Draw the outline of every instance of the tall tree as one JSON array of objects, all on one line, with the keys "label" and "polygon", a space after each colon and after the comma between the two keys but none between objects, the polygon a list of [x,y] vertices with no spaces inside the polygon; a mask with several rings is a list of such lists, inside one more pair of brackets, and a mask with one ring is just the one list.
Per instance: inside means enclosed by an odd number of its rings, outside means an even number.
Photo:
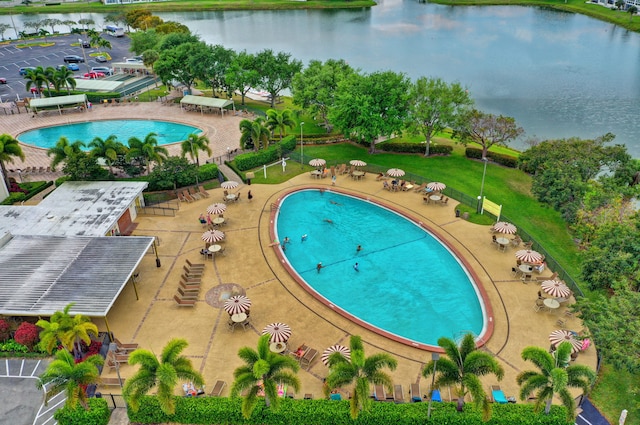
[{"label": "tall tree", "polygon": [[137,137],[132,137],[128,140],[129,148],[127,155],[128,158],[142,158],[146,165],[147,173],[148,175],[151,171],[150,166],[151,162],[161,163],[168,157],[168,153],[167,149],[161,146],[158,146],[157,133],[151,132],[145,136],[144,140],[140,141]]},{"label": "tall tree", "polygon": [[247,149],[249,147],[253,147],[254,150],[259,150],[261,146],[264,148],[268,147],[270,134],[269,130],[265,125],[265,120],[261,117],[257,117],[252,121],[244,118],[239,124],[239,128],[241,133],[240,143],[243,149]]},{"label": "tall tree", "polygon": [[520,387],[520,399],[525,401],[532,393],[536,392],[535,410],[539,411],[544,404],[544,413],[549,414],[554,394],[558,395],[562,403],[567,408],[567,420],[573,422],[575,418],[575,400],[567,388],[580,388],[585,395],[595,381],[596,375],[587,365],[570,365],[571,346],[570,342],[562,342],[552,354],[539,347],[526,347],[522,352],[522,359],[533,363],[540,370],[536,371],[523,371],[517,377],[517,382]]},{"label": "tall tree", "polygon": [[77,21],[77,23],[81,25],[84,31],[90,30],[89,29],[89,27],[95,24],[95,21],[93,19],[87,18],[82,18]]},{"label": "tall tree", "polygon": [[69,30],[69,32],[70,34],[73,28],[77,23],[76,21],[70,20],[65,20],[60,24],[67,26]]},{"label": "tall tree", "polygon": [[266,125],[272,132],[278,129],[280,137],[280,141],[282,140],[284,132],[287,127],[292,128],[297,124],[294,119],[293,112],[288,109],[280,110],[270,109],[266,111],[267,118]]},{"label": "tall tree", "polygon": [[13,163],[14,159],[19,158],[24,162],[25,156],[17,139],[13,138],[10,134],[0,134],[0,166],[2,174],[2,177],[5,181],[7,187],[11,187],[8,177],[6,166],[6,162]]},{"label": "tall tree", "polygon": [[270,93],[270,107],[274,109],[276,99],[282,90],[291,87],[291,82],[295,74],[301,71],[302,67],[302,61],[291,59],[291,53],[279,52],[276,54],[270,49],[266,49],[256,54],[256,63],[260,63],[260,79],[259,86]]},{"label": "tall tree", "polygon": [[7,32],[5,31],[11,28],[10,24],[0,23],[0,37],[3,41],[5,40],[4,36],[4,32]]},{"label": "tall tree", "polygon": [[[160,56],[155,65],[155,71],[165,83],[169,83],[174,80],[184,85],[189,93],[200,73],[200,64],[207,60],[208,50],[207,46],[204,42],[184,43],[165,51],[161,50]],[[168,37],[180,34],[172,34]]]},{"label": "tall tree", "polygon": [[85,388],[89,385],[97,383],[100,377],[98,366],[102,365],[104,361],[100,355],[94,355],[87,357],[84,361],[76,363],[74,358],[67,350],[58,350],[55,355],[55,360],[50,363],[45,372],[41,375],[36,383],[38,389],[46,388],[46,396],[45,401],[49,401],[51,397],[61,391],[65,391],[66,397],[66,406],[74,410],[79,402],[84,409],[88,409],[87,398]]},{"label": "tall tree", "polygon": [[213,152],[209,146],[209,139],[202,134],[190,133],[186,140],[181,143],[181,154],[183,158],[188,154],[196,163],[199,168],[199,151],[206,152],[209,156]]},{"label": "tall tree", "polygon": [[350,341],[351,356],[349,361],[340,353],[333,353],[329,358],[330,371],[326,379],[327,386],[331,389],[337,388],[354,383],[350,406],[351,418],[356,419],[362,411],[368,411],[370,404],[370,384],[383,384],[391,391],[392,387],[392,378],[381,369],[387,368],[392,371],[397,368],[397,361],[390,355],[386,353],[380,353],[366,357],[363,344],[360,336],[352,335]]},{"label": "tall tree", "polygon": [[[142,53],[143,62],[145,66],[150,68],[155,77],[156,77],[155,69],[154,68],[155,64],[159,58],[159,54],[156,50],[148,49]],[[158,87],[157,78],[155,78],[155,83],[156,88]]]},{"label": "tall tree", "polygon": [[66,67],[62,67],[54,71],[52,78],[52,83],[58,92],[64,85],[66,87],[69,95],[71,89],[75,89],[77,83],[74,77],[74,73]]},{"label": "tall tree", "polygon": [[339,83],[334,105],[329,111],[329,119],[347,136],[370,145],[370,153],[375,152],[375,144],[378,138],[382,136],[388,137],[403,130],[408,108],[408,94],[410,83],[404,74],[387,71],[363,75],[354,73]]},{"label": "tall tree", "polygon": [[129,50],[134,53],[139,54],[139,55],[148,50],[154,50],[158,51],[156,47],[159,43],[162,38],[161,34],[157,33],[155,29],[153,29],[146,31],[139,31],[129,34],[130,39],[131,41]]},{"label": "tall tree", "polygon": [[637,6],[633,5],[631,5],[627,10],[627,14],[628,12],[630,16],[629,21],[631,22],[634,15],[638,13],[638,9]]},{"label": "tall tree", "polygon": [[86,154],[85,152],[72,152],[67,158],[64,166],[62,170],[64,174],[68,176],[70,181],[87,181],[108,180],[111,175],[108,171],[104,169],[99,165],[95,156]]},{"label": "tall tree", "polygon": [[51,18],[47,18],[42,20],[42,24],[50,27],[51,29],[51,34],[55,34],[56,33],[55,28],[55,26],[63,24],[63,22],[59,19]]},{"label": "tall tree", "polygon": [[61,341],[66,348],[74,353],[74,357],[78,359],[82,357],[83,352],[81,343],[83,342],[87,345],[90,345],[91,341],[91,336],[98,336],[98,327],[93,323],[92,323],[90,318],[84,315],[76,314],[71,319],[69,323],[69,328],[62,336]]},{"label": "tall tree", "polygon": [[91,148],[91,155],[97,158],[102,158],[108,166],[110,174],[113,174],[113,170],[112,165],[119,155],[126,154],[126,148],[122,143],[117,140],[117,136],[111,135],[104,139],[97,136],[87,145]]},{"label": "tall tree", "polygon": [[230,67],[234,60],[236,54],[234,50],[228,49],[221,45],[216,45],[212,46],[208,46],[209,52],[205,61],[199,64],[199,79],[206,82],[213,90],[212,96],[215,97],[217,92],[225,96],[232,94],[232,90],[228,88],[225,77]]},{"label": "tall tree", "polygon": [[235,379],[231,389],[231,396],[236,397],[244,391],[248,390],[242,402],[242,413],[245,418],[249,418],[255,407],[258,399],[258,392],[264,391],[266,405],[275,411],[279,408],[280,402],[277,388],[278,384],[288,385],[296,391],[300,390],[300,381],[296,374],[299,369],[299,365],[295,359],[270,351],[269,343],[270,335],[266,334],[259,338],[256,351],[249,347],[243,347],[238,351],[238,355],[245,364],[235,369],[234,374]]},{"label": "tall tree", "polygon": [[245,105],[245,97],[247,92],[253,87],[258,86],[260,79],[260,75],[255,55],[242,51],[236,55],[229,67],[225,76],[225,83],[230,91],[238,91],[241,95],[241,105]]},{"label": "tall tree", "polygon": [[189,381],[198,386],[202,386],[204,381],[200,373],[194,369],[190,360],[180,353],[189,345],[185,339],[171,339],[164,348],[159,359],[150,351],[143,349],[138,349],[129,355],[129,365],[139,365],[138,371],[126,381],[123,390],[123,395],[134,412],[139,411],[141,398],[153,388],[157,388],[157,397],[162,411],[170,415],[175,412],[175,403],[174,390],[180,379]]},{"label": "tall tree", "polygon": [[441,357],[437,362],[432,360],[425,365],[422,374],[426,377],[436,372],[435,387],[443,387],[457,384],[459,396],[458,405],[461,409],[464,404],[464,399],[467,394],[471,394],[473,401],[477,408],[482,410],[484,419],[488,420],[491,415],[491,406],[487,399],[480,377],[493,374],[499,381],[504,377],[504,371],[501,365],[488,353],[477,350],[476,344],[472,334],[466,334],[458,346],[454,340],[444,337],[438,339],[437,343],[444,351],[447,357]]},{"label": "tall tree", "polygon": [[506,146],[511,141],[523,134],[524,130],[516,124],[515,119],[511,117],[499,116],[485,113],[476,109],[471,109],[458,121],[458,125],[453,135],[459,137],[462,144],[466,145],[471,142],[479,144],[482,148],[482,157],[485,158],[489,149],[495,145]]},{"label": "tall tree", "polygon": [[425,156],[428,156],[432,137],[436,134],[448,128],[454,127],[461,113],[473,103],[468,91],[457,82],[449,84],[439,78],[431,78],[421,77],[411,86],[409,103],[410,109],[408,120],[408,128],[411,133],[424,135],[426,142]]},{"label": "tall tree", "polygon": [[39,94],[43,91],[44,87],[48,87],[48,83],[49,81],[45,69],[41,66],[39,66],[34,69],[28,69],[24,77],[26,81],[25,85],[25,89],[29,90],[34,86]]},{"label": "tall tree", "polygon": [[51,316],[49,321],[41,319],[36,322],[36,325],[42,329],[39,335],[40,339],[40,348],[51,354],[54,348],[61,344],[65,333],[70,327],[70,323],[72,319],[69,311],[73,305],[73,303],[69,303],[62,311],[57,311]]}]

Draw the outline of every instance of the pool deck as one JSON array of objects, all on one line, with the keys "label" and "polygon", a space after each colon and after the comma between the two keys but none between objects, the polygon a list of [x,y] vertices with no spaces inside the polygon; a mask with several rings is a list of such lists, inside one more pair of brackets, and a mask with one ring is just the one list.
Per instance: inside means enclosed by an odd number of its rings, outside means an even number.
[{"label": "pool deck", "polygon": [[[410,383],[420,381],[423,394],[428,393],[430,379],[421,377],[421,369],[431,357],[430,353],[383,337],[348,320],[324,305],[302,288],[289,274],[277,255],[278,247],[271,247],[270,227],[271,207],[283,194],[295,188],[310,186],[331,188],[331,179],[314,180],[307,172],[279,185],[241,185],[242,200],[228,206],[225,217],[229,222],[222,228],[226,234],[225,254],[206,261],[202,290],[195,307],[178,307],[173,299],[185,261],[205,262],[199,252],[204,246],[201,236],[203,229],[197,218],[210,203],[222,201],[222,189],[211,190],[209,198],[182,205],[176,217],[140,216],[134,235],[156,236],[160,239],[159,254],[161,267],[156,267],[155,255],[146,255],[139,268],[138,301],[132,284],[125,288],[107,316],[110,328],[121,342],[135,342],[157,354],[171,338],[185,338],[190,344],[184,352],[204,376],[209,390],[217,380],[227,381],[223,394],[228,396],[234,369],[241,364],[236,352],[243,346],[255,346],[262,328],[273,321],[290,324],[293,332],[289,345],[293,349],[304,343],[320,352],[309,368],[298,373],[303,386],[297,398],[309,392],[316,398],[322,397],[322,380],[329,370],[320,360],[321,351],[334,344],[348,345],[349,336],[354,334],[362,336],[367,356],[384,350],[398,359],[398,369],[390,373],[394,383],[403,385],[408,402]],[[524,283],[510,274],[515,262],[513,247],[502,252],[493,247],[488,227],[473,224],[455,216],[456,201],[444,206],[423,203],[422,196],[413,192],[388,192],[370,175],[357,182],[345,175],[337,177],[337,187],[364,197],[380,200],[422,221],[459,253],[474,271],[490,305],[493,333],[481,348],[495,355],[505,369],[505,378],[499,383],[507,396],[516,396],[519,390],[514,378],[520,371],[535,368],[520,358],[522,348],[532,345],[549,348],[549,332],[559,328],[555,321],[564,317],[565,304],[557,312],[533,311],[539,285],[534,282]],[[221,155],[239,139],[238,122],[242,117],[182,113],[178,107],[169,107],[158,104],[140,104],[116,107],[94,107],[94,112],[33,118],[26,114],[0,117],[5,132],[15,135],[37,125],[82,121],[88,113],[101,118],[162,117],[206,128],[212,141],[213,157]],[[252,299],[251,327],[230,332],[227,327],[228,314],[221,308],[221,299],[232,293],[244,293]],[[8,164],[8,168],[48,166],[49,160],[41,149],[25,147],[26,161],[21,164]],[[596,351],[591,348],[578,357],[577,362],[596,368]],[[579,318],[567,318],[567,329],[580,331],[582,327]],[[125,378],[135,373],[135,368],[125,364],[120,367],[120,375]],[[445,401],[457,395],[445,387],[442,391]],[[417,254],[411,260],[417,267],[427,267]],[[494,377],[483,378],[485,389],[497,382]],[[104,368],[103,377],[116,377],[115,371]],[[105,387],[100,391],[119,393],[118,387]],[[105,321],[98,319],[99,330],[106,330]],[[416,323],[415,326],[434,326],[438,323]],[[247,200],[247,190],[252,190],[253,202]],[[268,172],[280,172],[277,166]],[[541,276],[551,275],[547,269]]]}]

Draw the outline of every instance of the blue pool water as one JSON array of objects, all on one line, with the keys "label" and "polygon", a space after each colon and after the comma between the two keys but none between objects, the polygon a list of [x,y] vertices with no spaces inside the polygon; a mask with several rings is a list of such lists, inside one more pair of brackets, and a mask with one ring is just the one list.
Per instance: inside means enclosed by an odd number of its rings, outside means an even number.
[{"label": "blue pool water", "polygon": [[[455,338],[468,331],[481,336],[485,323],[483,308],[478,290],[461,264],[443,244],[415,223],[392,211],[367,201],[331,192],[322,193],[316,190],[303,190],[287,195],[280,206],[275,225],[279,242],[288,236],[292,242],[286,244],[285,257],[305,282],[331,303],[375,327],[420,344],[435,345],[441,336]],[[320,262],[324,265],[319,274],[315,266]],[[301,241],[302,234],[307,234],[307,240]],[[352,268],[357,261],[359,272]],[[362,251],[357,252],[357,245],[362,245]]]},{"label": "blue pool water", "polygon": [[142,140],[151,132],[157,133],[158,145],[174,143],[185,140],[190,133],[201,133],[200,129],[196,127],[172,122],[151,120],[101,120],[103,121],[86,122],[39,128],[22,133],[17,137],[20,142],[34,146],[45,148],[53,147],[62,136],[66,137],[72,142],[79,140],[88,145],[96,136],[105,139],[111,135],[116,135],[119,141],[126,145],[130,137],[136,137]]}]

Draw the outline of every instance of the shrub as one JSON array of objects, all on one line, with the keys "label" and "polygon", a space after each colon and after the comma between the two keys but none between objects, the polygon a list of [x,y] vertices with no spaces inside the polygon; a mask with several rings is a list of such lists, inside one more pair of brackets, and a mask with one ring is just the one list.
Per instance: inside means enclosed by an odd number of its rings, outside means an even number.
[{"label": "shrub", "polygon": [[11,334],[11,328],[9,322],[8,322],[4,319],[0,319],[0,342],[4,342],[8,340],[10,338]]},{"label": "shrub", "polygon": [[199,181],[203,181],[210,180],[218,178],[218,168],[217,164],[212,163],[210,164],[205,164],[199,167],[198,172],[198,177]]},{"label": "shrub", "polygon": [[70,176],[65,175],[55,180],[55,184],[57,188],[58,187],[62,184],[70,179]]},{"label": "shrub", "polygon": [[26,200],[26,194],[22,192],[12,192],[9,197],[2,201],[1,205],[11,205]]},{"label": "shrub", "polygon": [[15,353],[27,353],[29,350],[27,346],[18,343],[13,340],[8,340],[8,341],[0,343],[0,352]]},{"label": "shrub", "polygon": [[17,329],[15,333],[14,338],[16,342],[25,346],[30,350],[33,350],[34,346],[38,343],[39,339],[39,328],[35,325],[28,322],[22,322]]},{"label": "shrub", "polygon": [[75,409],[71,409],[66,406],[55,412],[54,419],[57,420],[60,425],[107,425],[110,418],[110,412],[106,400],[99,398],[91,398],[88,400],[89,410],[86,410],[78,404]]},{"label": "shrub", "polygon": [[[377,145],[381,150],[389,152],[415,153],[420,154],[424,154],[426,146],[424,144],[412,143],[401,143],[388,142]],[[445,145],[432,144],[429,151],[429,155],[450,155],[453,150],[453,146]]]},{"label": "shrub", "polygon": [[[487,158],[492,161],[498,164],[511,168],[518,168],[518,158],[513,156],[501,154],[489,151],[487,154]],[[471,147],[467,147],[465,151],[466,157],[474,159],[482,159],[482,149],[475,148]]]},{"label": "shrub", "polygon": [[289,135],[280,142],[274,144],[265,149],[255,152],[248,153],[237,155],[234,161],[238,170],[243,171],[253,169],[272,162],[277,161],[281,157],[294,150],[296,146],[296,137],[293,135]]}]

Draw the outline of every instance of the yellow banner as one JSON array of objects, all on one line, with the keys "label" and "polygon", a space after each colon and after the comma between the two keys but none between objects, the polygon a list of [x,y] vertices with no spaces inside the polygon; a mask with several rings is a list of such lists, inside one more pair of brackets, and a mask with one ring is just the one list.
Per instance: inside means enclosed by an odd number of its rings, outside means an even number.
[{"label": "yellow banner", "polygon": [[502,206],[490,201],[485,197],[483,199],[482,208],[483,212],[486,211],[496,216],[498,221],[499,221],[501,213],[501,210]]}]

